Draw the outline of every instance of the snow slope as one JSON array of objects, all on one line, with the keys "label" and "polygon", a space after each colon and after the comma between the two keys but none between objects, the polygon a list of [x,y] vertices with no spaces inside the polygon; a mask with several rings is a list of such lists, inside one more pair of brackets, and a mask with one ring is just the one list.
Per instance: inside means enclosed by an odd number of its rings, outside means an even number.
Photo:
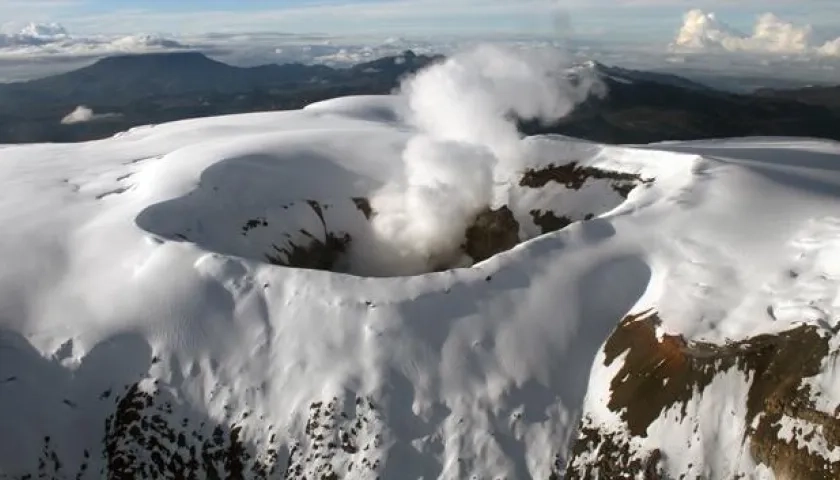
[{"label": "snow slope", "polygon": [[[628,472],[641,472],[634,459],[657,471],[710,478],[773,475],[750,446],[747,400],[756,371],[716,362],[684,402],[668,399],[640,435],[625,410],[613,408],[617,374],[626,372],[635,347],[621,348],[618,326],[657,316],[655,343],[679,336],[684,344],[724,345],[811,325],[829,345],[805,380],[814,410],[832,416],[840,401],[836,370],[837,328],[840,144],[804,139],[747,139],[616,148],[551,135],[493,143],[484,151],[465,132],[456,139],[430,135],[430,127],[410,115],[419,107],[397,96],[337,99],[294,111],[207,118],[133,129],[114,138],[81,144],[0,146],[0,264],[0,479],[40,474],[50,478],[545,478],[564,474],[613,478],[597,466],[604,439],[629,444],[622,454]],[[461,254],[464,232],[481,209],[508,206],[518,225],[519,246],[477,263]],[[801,417],[779,418],[778,437],[818,452],[834,469],[837,444],[833,434],[805,435],[818,427]],[[292,250],[308,243],[325,244],[330,236],[353,238],[329,271],[293,268]],[[579,449],[579,421],[591,435],[591,449]],[[565,220],[551,229],[539,225],[546,211]],[[653,390],[640,389],[635,399],[643,403]],[[489,129],[495,141],[506,130]]]}]

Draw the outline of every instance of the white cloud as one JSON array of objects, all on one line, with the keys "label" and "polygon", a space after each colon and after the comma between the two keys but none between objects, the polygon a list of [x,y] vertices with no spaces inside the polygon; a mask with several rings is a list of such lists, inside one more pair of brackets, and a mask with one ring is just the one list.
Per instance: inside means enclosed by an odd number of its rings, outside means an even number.
[{"label": "white cloud", "polygon": [[154,35],[140,34],[142,35],[131,35],[117,38],[106,45],[120,51],[141,51],[151,49],[183,49],[188,47],[174,40]]},{"label": "white cloud", "polygon": [[737,33],[729,26],[719,21],[714,13],[704,13],[703,11],[694,9],[685,14],[683,25],[673,45],[677,47],[692,49],[703,49],[723,45],[729,38],[737,38]]},{"label": "white cloud", "polygon": [[69,124],[84,123],[93,120],[94,116],[93,110],[87,107],[83,106],[79,106],[69,114],[62,119],[61,122],[63,124]]},{"label": "white cloud", "polygon": [[77,36],[58,24],[31,24],[23,29],[17,28],[14,33],[0,34],[0,82],[21,81],[83,67],[92,60],[114,54],[159,52],[184,50],[199,51],[226,63],[239,66],[251,66],[278,63],[318,63],[342,67],[369,61],[387,56],[396,56],[409,49],[419,55],[447,54],[465,49],[479,41],[491,41],[515,47],[519,45],[545,45],[546,41],[524,36],[498,34],[491,36],[461,38],[441,35],[434,38],[380,34],[354,35],[295,34],[284,32],[220,32],[161,36],[140,34],[127,36],[101,35]]},{"label": "white cloud", "polygon": [[672,50],[683,51],[702,51],[717,50],[733,52],[748,52],[776,54],[840,56],[840,37],[822,44],[816,40],[811,25],[797,25],[783,20],[769,12],[758,17],[751,35],[742,34],[718,19],[714,13],[707,13],[701,10],[695,9],[685,14],[682,27],[671,46]]},{"label": "white cloud", "polygon": [[[808,23],[797,16],[791,30],[769,28],[774,24],[765,21],[758,35],[746,35],[727,25],[720,18],[700,12],[693,22],[687,22],[672,52],[662,48],[667,36],[648,38],[647,42],[624,42],[609,36],[605,39],[581,38],[567,43],[557,37],[546,38],[530,34],[515,35],[502,33],[455,36],[441,33],[433,36],[408,31],[396,33],[371,30],[364,34],[334,32],[330,34],[294,33],[283,31],[279,14],[260,20],[267,23],[280,22],[270,31],[244,30],[247,18],[227,15],[229,32],[206,30],[208,26],[182,12],[173,15],[197,33],[189,33],[179,29],[177,34],[124,36],[135,28],[150,28],[147,15],[101,16],[96,19],[96,28],[82,26],[77,19],[65,18],[71,29],[48,23],[28,26],[24,23],[6,24],[6,35],[0,35],[0,82],[22,81],[84,67],[95,59],[114,54],[171,51],[182,49],[197,50],[226,63],[241,66],[251,66],[272,63],[323,63],[335,66],[344,66],[412,50],[419,54],[449,54],[463,50],[481,39],[512,46],[558,45],[581,61],[592,59],[629,68],[666,70],[690,76],[747,77],[755,81],[737,81],[739,88],[765,85],[764,79],[784,79],[784,86],[811,83],[835,83],[840,66],[840,39],[827,42],[813,40],[820,35],[819,22],[805,37],[808,47],[804,55],[754,54],[779,49],[779,45],[795,45],[797,24]],[[304,12],[290,12],[286,20],[308,25],[320,25],[315,22],[304,22]],[[494,4],[498,9],[503,0],[464,0],[473,4]],[[78,34],[82,31],[102,32],[111,27],[122,34]],[[391,9],[391,5],[373,5],[366,14],[373,16],[377,8]],[[222,19],[220,12],[206,11],[204,16]],[[162,24],[148,31],[160,31],[168,20],[161,18]],[[443,0],[421,0],[428,7]],[[465,6],[457,0],[452,13]],[[838,31],[829,29],[827,37],[836,37]],[[634,3],[640,9],[651,0]],[[343,4],[335,8],[344,13],[348,7]],[[0,14],[7,4],[0,0]],[[314,8],[320,13],[325,13],[324,7]],[[591,0],[603,4],[607,0]],[[746,41],[754,36],[760,40]],[[774,43],[771,38],[784,39]]]},{"label": "white cloud", "polygon": [[64,27],[56,23],[40,24],[30,23],[18,32],[10,34],[0,34],[0,48],[7,48],[25,46],[38,46],[62,41],[68,39],[69,35]]},{"label": "white cloud", "polygon": [[97,114],[91,109],[85,106],[78,106],[75,110],[66,116],[61,120],[61,124],[67,125],[90,122],[93,121],[119,117],[121,115],[113,113]]},{"label": "white cloud", "polygon": [[48,23],[44,24],[30,23],[22,29],[19,35],[24,38],[41,39],[45,41],[54,41],[64,39],[69,37],[69,34],[63,26],[57,23]]},{"label": "white cloud", "polygon": [[62,25],[55,23],[30,23],[18,32],[9,34],[0,34],[0,57],[6,58],[15,57],[70,56],[99,56],[117,53],[143,53],[147,52],[186,49],[191,47],[174,40],[154,35],[106,36],[73,36]]},{"label": "white cloud", "polygon": [[835,56],[840,57],[840,38],[835,39],[835,40],[827,42],[821,47],[819,49],[819,53],[826,56]]}]

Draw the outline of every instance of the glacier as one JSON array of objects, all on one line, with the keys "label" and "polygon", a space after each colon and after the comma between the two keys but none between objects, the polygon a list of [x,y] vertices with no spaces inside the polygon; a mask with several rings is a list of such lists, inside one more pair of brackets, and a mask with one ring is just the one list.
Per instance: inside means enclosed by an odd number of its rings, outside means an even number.
[{"label": "glacier", "polygon": [[[791,464],[812,475],[837,473],[838,314],[840,275],[840,144],[813,139],[755,138],[629,146],[601,145],[559,136],[514,137],[495,152],[502,160],[482,174],[486,152],[454,149],[472,159],[459,165],[445,142],[432,169],[406,161],[406,150],[421,134],[402,95],[334,99],[299,110],[189,120],[136,128],[108,139],[81,144],[0,145],[0,432],[0,478],[256,478],[597,478],[673,476],[783,478]],[[515,219],[517,244],[484,259],[463,257],[463,232],[482,209],[504,209]],[[820,352],[808,364],[754,395],[759,377],[776,368],[749,355],[786,357],[786,338]],[[329,238],[345,238],[329,262],[299,260],[296,249],[329,245]],[[798,403],[779,413],[769,403],[784,386]],[[656,378],[658,387],[632,389],[635,376]],[[767,441],[793,452],[784,457],[768,453]],[[434,176],[449,162],[457,164],[450,177]]]}]

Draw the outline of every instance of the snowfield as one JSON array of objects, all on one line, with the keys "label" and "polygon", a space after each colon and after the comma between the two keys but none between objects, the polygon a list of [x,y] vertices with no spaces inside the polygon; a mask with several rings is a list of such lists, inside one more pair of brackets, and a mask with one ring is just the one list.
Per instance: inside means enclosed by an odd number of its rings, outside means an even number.
[{"label": "snowfield", "polygon": [[[840,471],[839,383],[837,369],[840,267],[840,144],[807,139],[742,139],[620,147],[599,145],[557,136],[518,138],[501,114],[510,109],[535,117],[563,115],[579,97],[546,114],[544,103],[489,108],[479,92],[464,100],[468,107],[428,116],[432,78],[420,76],[402,95],[335,99],[295,111],[226,116],[137,128],[113,138],[83,144],[0,146],[0,434],[0,478],[277,478],[652,478],[660,474],[693,478],[828,478]],[[530,84],[532,75],[500,76],[493,62],[483,74],[505,93]],[[489,237],[514,235],[505,245],[469,247],[471,232]],[[460,79],[456,62],[432,70],[434,75]],[[458,127],[477,111],[491,120],[472,129]]]}]

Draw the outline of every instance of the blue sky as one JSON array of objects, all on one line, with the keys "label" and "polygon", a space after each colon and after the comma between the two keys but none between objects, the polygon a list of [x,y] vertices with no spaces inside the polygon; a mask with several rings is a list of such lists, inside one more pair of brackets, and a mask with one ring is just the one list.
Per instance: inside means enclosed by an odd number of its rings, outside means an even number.
[{"label": "blue sky", "polygon": [[413,35],[505,33],[549,35],[570,33],[563,27],[559,33],[557,25],[571,25],[573,34],[588,37],[605,37],[644,41],[671,38],[680,25],[682,13],[693,7],[717,12],[734,26],[748,30],[758,14],[771,11],[793,21],[809,23],[826,28],[840,25],[840,0],[699,0],[695,1],[677,0],[173,0],[0,0],[0,17],[6,25],[53,21],[66,25],[73,33],[193,33],[255,31],[312,32],[346,34],[409,34]]}]

